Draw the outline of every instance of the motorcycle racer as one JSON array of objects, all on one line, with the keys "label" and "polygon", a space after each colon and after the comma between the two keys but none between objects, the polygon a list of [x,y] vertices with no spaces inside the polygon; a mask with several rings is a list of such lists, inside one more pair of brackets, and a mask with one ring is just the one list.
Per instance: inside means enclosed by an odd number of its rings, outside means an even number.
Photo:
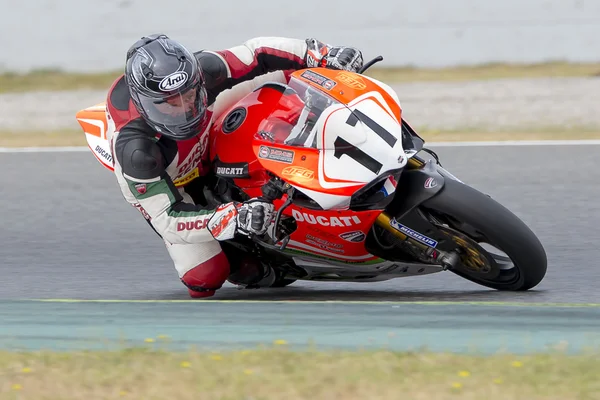
[{"label": "motorcycle racer", "polygon": [[273,271],[248,260],[230,260],[223,251],[219,242],[230,239],[236,235],[265,234],[275,212],[272,204],[260,198],[254,198],[242,203],[232,202],[209,209],[202,195],[203,183],[211,168],[208,156],[208,133],[214,120],[231,105],[266,81],[287,82],[290,72],[307,67],[320,67],[358,71],[363,65],[362,53],[354,47],[332,46],[312,38],[304,40],[279,37],[257,37],[225,50],[203,50],[192,53],[180,43],[163,34],[155,34],[141,38],[127,51],[125,73],[112,84],[107,96],[107,110],[115,126],[115,133],[110,139],[116,178],[125,200],[138,210],[164,242],[180,279],[193,299],[213,296],[226,280],[240,285],[269,286],[275,279]]}]

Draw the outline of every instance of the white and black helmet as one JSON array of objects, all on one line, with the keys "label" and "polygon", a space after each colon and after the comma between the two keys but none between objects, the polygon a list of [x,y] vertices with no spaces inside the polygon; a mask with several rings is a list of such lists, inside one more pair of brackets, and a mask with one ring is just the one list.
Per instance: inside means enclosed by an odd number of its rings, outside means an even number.
[{"label": "white and black helmet", "polygon": [[204,77],[196,57],[182,45],[163,34],[155,34],[142,38],[130,47],[127,53],[125,76],[133,102],[141,116],[151,126],[161,134],[176,140],[184,140],[192,138],[202,132],[207,125],[209,117],[206,112],[207,104],[207,95],[204,83]]}]

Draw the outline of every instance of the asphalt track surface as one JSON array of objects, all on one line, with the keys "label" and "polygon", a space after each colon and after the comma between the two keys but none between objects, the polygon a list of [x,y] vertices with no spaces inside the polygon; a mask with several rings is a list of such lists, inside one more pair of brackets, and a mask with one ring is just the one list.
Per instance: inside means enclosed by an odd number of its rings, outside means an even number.
[{"label": "asphalt track surface", "polygon": [[[163,244],[137,212],[123,200],[114,178],[109,171],[100,166],[91,153],[66,153],[34,153],[0,154],[2,197],[0,247],[0,299],[188,299],[187,292],[179,281]],[[288,288],[263,290],[240,290],[228,285],[219,291],[214,300],[299,300],[390,301],[406,302],[425,301],[481,301],[539,303],[600,303],[599,229],[600,215],[599,189],[600,175],[597,164],[600,145],[584,146],[464,147],[435,148],[444,166],[465,182],[491,195],[523,219],[540,238],[548,254],[548,272],[541,284],[528,292],[512,293],[494,291],[464,280],[449,272],[377,283],[325,283],[297,282]]]}]

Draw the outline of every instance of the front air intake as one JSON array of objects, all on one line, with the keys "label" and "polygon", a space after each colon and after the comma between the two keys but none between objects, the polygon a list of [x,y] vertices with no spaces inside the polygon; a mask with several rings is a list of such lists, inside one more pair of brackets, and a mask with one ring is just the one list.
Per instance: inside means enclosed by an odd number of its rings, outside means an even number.
[{"label": "front air intake", "polygon": [[242,124],[245,119],[247,113],[245,108],[241,107],[230,112],[223,122],[222,129],[224,133],[231,133],[237,129]]}]

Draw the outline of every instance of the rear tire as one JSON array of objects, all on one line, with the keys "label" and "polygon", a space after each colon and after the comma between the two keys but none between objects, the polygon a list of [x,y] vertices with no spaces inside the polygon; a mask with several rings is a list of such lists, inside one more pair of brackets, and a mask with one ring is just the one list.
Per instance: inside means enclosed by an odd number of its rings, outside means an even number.
[{"label": "rear tire", "polygon": [[[471,251],[479,252],[483,258],[490,260],[490,270],[486,273],[478,272],[468,267],[462,262],[450,271],[464,278],[480,285],[503,291],[523,291],[533,288],[541,282],[547,272],[547,257],[544,249],[539,240],[526,224],[510,211],[488,196],[456,180],[446,178],[444,187],[438,194],[421,205],[421,211],[439,222],[444,221],[454,231],[464,234],[463,239],[454,236],[459,243],[468,242],[474,246]],[[485,242],[504,252],[509,258],[495,257],[489,252],[475,244],[475,242]],[[508,259],[512,263],[512,267],[502,266]]]}]

